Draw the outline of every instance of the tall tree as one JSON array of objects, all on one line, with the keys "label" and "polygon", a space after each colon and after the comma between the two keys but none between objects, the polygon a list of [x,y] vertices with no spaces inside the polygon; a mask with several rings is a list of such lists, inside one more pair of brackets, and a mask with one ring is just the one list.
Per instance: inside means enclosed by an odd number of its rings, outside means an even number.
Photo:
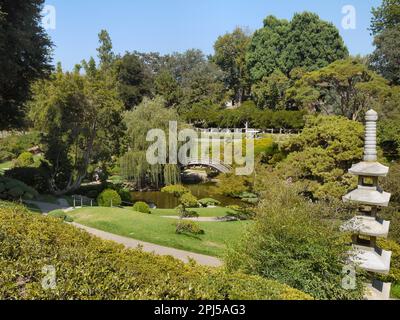
[{"label": "tall tree", "polygon": [[295,14],[291,22],[270,16],[265,19],[263,28],[255,32],[247,56],[247,62],[251,77],[254,82],[258,81],[269,75],[277,69],[281,70],[287,77],[293,69],[297,67],[302,67],[308,71],[316,70],[320,68],[324,67],[337,60],[342,59],[348,56],[348,51],[337,29],[333,24],[323,21],[316,14],[306,12],[299,14]]},{"label": "tall tree", "polygon": [[51,69],[51,53],[52,43],[47,35],[41,25],[41,12],[44,0],[0,0],[0,7],[0,113],[0,130],[13,128],[22,126],[25,111],[24,104],[29,97],[30,92],[29,88],[32,82],[49,74]]},{"label": "tall tree", "polygon": [[400,24],[399,26],[392,28],[387,29],[383,31],[375,37],[374,42],[376,48],[374,52],[370,57],[371,61],[372,68],[379,73],[393,84],[400,85]]},{"label": "tall tree", "polygon": [[140,104],[145,96],[151,96],[152,86],[152,81],[151,76],[146,69],[143,63],[136,54],[127,53],[121,58],[116,60],[115,65],[116,65],[116,69],[118,85],[118,90],[125,105],[126,110],[130,110],[134,107]]},{"label": "tall tree", "polygon": [[104,68],[111,66],[111,65],[114,61],[115,57],[115,55],[113,51],[113,47],[111,38],[107,30],[100,30],[102,31],[98,34],[99,42],[99,47],[97,48],[98,56],[100,60],[100,66]]},{"label": "tall tree", "polygon": [[337,61],[322,69],[305,74],[295,85],[287,90],[286,94],[286,98],[290,100],[300,108],[307,109],[312,112],[323,112],[327,114],[332,114],[341,115],[353,120],[361,120],[365,111],[372,107],[381,110],[383,104],[390,93],[390,88],[387,81],[356,59],[349,58],[349,59]]},{"label": "tall tree", "polygon": [[108,160],[115,151],[118,145],[118,137],[121,119],[120,114],[123,108],[122,104],[118,98],[118,93],[115,87],[115,81],[99,72],[95,76],[81,75],[77,72],[71,73],[64,73],[59,71],[48,80],[40,81],[33,86],[33,99],[30,103],[30,117],[35,126],[43,132],[43,142],[45,146],[45,155],[50,164],[50,170],[51,176],[50,181],[51,191],[58,196],[77,190],[86,176],[90,164]]},{"label": "tall tree", "polygon": [[242,29],[238,27],[232,33],[228,33],[218,38],[214,45],[215,53],[212,60],[225,72],[224,80],[226,87],[230,90],[234,104],[241,104],[243,100],[249,93],[250,86],[249,83],[249,77],[246,62],[246,53],[252,37]]},{"label": "tall tree", "polygon": [[371,30],[374,35],[381,34],[384,30],[399,26],[400,22],[400,0],[383,0],[382,5],[376,8],[373,8],[372,12],[373,16],[371,26]]},{"label": "tall tree", "polygon": [[372,10],[373,16],[371,24],[371,29],[375,37],[374,42],[376,49],[371,56],[371,62],[373,69],[389,80],[394,84],[400,84],[400,13],[400,0],[384,0],[381,6]]}]

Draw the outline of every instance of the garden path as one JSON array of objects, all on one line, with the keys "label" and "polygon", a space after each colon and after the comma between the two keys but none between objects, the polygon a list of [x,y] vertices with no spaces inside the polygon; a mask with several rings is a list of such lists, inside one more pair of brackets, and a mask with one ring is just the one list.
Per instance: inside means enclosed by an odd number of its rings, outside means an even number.
[{"label": "garden path", "polygon": [[[137,249],[139,246],[143,251],[164,256],[171,256],[184,262],[187,263],[191,260],[195,260],[198,264],[213,267],[219,267],[223,265],[222,261],[216,257],[208,256],[191,252],[158,245],[141,241],[126,237],[121,236],[84,226],[77,223],[71,223],[76,227],[82,229],[95,236],[104,240],[113,241],[123,245],[128,248]],[[74,210],[68,204],[65,200],[59,200],[59,204],[34,201],[26,201],[26,203],[34,204],[45,214],[55,210],[63,210],[67,212]]]}]

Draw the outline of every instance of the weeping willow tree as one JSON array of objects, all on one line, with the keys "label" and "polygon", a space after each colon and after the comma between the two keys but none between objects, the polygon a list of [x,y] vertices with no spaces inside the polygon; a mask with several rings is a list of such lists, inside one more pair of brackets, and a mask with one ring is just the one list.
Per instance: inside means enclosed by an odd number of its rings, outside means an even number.
[{"label": "weeping willow tree", "polygon": [[135,183],[136,187],[140,189],[147,187],[160,189],[162,186],[180,183],[180,179],[181,173],[178,165],[164,164],[153,165],[149,164],[146,158],[146,152],[151,143],[146,141],[146,137],[149,130],[154,129],[162,129],[168,135],[169,121],[179,121],[179,117],[175,109],[166,109],[164,101],[160,96],[152,100],[146,98],[140,105],[133,110],[125,113],[124,120],[127,130],[128,146],[129,151],[120,159],[121,174],[124,179]]},{"label": "weeping willow tree", "polygon": [[138,189],[142,189],[149,186],[158,189],[166,185],[174,185],[180,183],[180,168],[176,165],[150,165],[146,160],[146,156],[145,152],[139,151],[137,152],[128,152],[120,159],[121,173],[124,179],[134,182]]}]

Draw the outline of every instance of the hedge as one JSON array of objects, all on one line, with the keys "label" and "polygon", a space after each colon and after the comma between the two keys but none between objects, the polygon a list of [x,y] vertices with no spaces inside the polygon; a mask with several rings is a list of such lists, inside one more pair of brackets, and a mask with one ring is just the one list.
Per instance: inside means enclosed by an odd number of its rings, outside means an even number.
[{"label": "hedge", "polygon": [[[5,202],[0,202],[0,293],[0,299],[5,300],[24,299],[89,300],[107,300],[160,299],[173,300],[178,299],[195,300],[208,299],[213,300],[234,299],[311,299],[310,296],[285,285],[256,276],[250,276],[239,273],[227,273],[221,268],[211,268],[190,264],[185,264],[171,257],[164,257],[146,253],[139,250],[127,249],[120,245],[93,237],[84,231],[55,219],[30,214],[26,208]],[[54,266],[56,273],[56,287],[52,290],[44,290],[41,284],[44,277],[43,270],[47,266]]]},{"label": "hedge", "polygon": [[10,178],[0,176],[0,199],[7,200],[18,200],[21,198],[27,200],[31,200],[35,198],[39,195],[38,192],[21,181]]}]

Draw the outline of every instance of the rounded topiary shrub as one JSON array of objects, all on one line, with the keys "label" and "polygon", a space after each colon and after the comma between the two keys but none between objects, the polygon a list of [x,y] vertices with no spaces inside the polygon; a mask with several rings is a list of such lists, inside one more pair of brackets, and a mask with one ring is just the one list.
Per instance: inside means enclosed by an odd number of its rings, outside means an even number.
[{"label": "rounded topiary shrub", "polygon": [[15,167],[29,167],[34,165],[34,158],[31,152],[22,152],[16,160],[14,164]]},{"label": "rounded topiary shrub", "polygon": [[184,207],[189,208],[197,208],[199,205],[198,199],[192,194],[190,193],[186,193],[182,195],[180,199],[180,202]]},{"label": "rounded topiary shrub", "polygon": [[199,202],[201,206],[206,207],[213,206],[217,206],[222,205],[220,204],[222,203],[217,200],[210,198],[205,198],[198,201]]},{"label": "rounded topiary shrub", "polygon": [[38,192],[34,189],[28,186],[24,183],[20,181],[13,179],[5,177],[0,177],[0,198],[3,199],[14,200],[18,200],[21,198],[27,200],[32,200],[38,196]]},{"label": "rounded topiary shrub", "polygon": [[133,209],[135,211],[148,214],[151,214],[150,208],[148,204],[144,202],[139,201],[134,204]]},{"label": "rounded topiary shrub", "polygon": [[120,196],[117,191],[110,189],[105,189],[97,198],[97,202],[99,206],[103,207],[120,206],[122,201]]}]

